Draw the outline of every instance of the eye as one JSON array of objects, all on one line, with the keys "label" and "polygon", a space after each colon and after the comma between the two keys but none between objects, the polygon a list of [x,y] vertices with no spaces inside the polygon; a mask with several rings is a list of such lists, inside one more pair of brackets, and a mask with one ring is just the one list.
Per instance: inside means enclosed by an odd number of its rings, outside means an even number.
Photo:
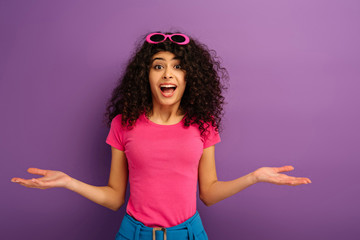
[{"label": "eye", "polygon": [[174,68],[177,69],[181,69],[182,68],[181,65],[177,64],[179,65],[175,65]]},{"label": "eye", "polygon": [[153,68],[157,70],[159,70],[163,68],[163,66],[159,65],[154,65],[154,67]]}]

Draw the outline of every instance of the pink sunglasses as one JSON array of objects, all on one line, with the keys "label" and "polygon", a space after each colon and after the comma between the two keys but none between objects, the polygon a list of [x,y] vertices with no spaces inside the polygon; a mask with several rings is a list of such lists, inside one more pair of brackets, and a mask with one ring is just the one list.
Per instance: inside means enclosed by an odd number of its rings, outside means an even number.
[{"label": "pink sunglasses", "polygon": [[189,37],[183,34],[176,33],[174,34],[168,35],[161,33],[152,33],[148,35],[147,34],[146,40],[148,43],[157,44],[163,42],[168,38],[169,38],[169,40],[177,44],[182,45],[188,44],[190,41]]}]

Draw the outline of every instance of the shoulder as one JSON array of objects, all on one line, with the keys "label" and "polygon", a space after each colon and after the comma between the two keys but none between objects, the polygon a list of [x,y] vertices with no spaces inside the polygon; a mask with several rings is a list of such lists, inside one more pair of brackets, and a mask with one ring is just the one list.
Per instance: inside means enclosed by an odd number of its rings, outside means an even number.
[{"label": "shoulder", "polygon": [[122,116],[123,115],[119,114],[117,115],[112,119],[111,124],[111,129],[123,131],[127,129],[127,128],[124,124],[123,126],[122,120]]},{"label": "shoulder", "polygon": [[112,120],[111,125],[112,128],[115,128],[120,129],[124,131],[126,130],[130,130],[134,128],[138,125],[143,125],[147,122],[146,119],[144,112],[143,114],[139,114],[141,115],[136,119],[134,124],[130,125],[131,124],[124,124],[123,118],[122,114],[119,114],[115,116]]},{"label": "shoulder", "polygon": [[217,126],[213,126],[213,122],[211,121],[205,121],[202,120],[198,121],[192,121],[190,124],[191,127],[196,128],[201,136],[202,139],[205,140],[209,137],[214,136],[212,135],[217,135],[219,134]]},{"label": "shoulder", "polygon": [[122,116],[123,115],[119,114],[117,115],[112,119],[111,123],[112,127],[114,125],[119,125],[120,124],[121,125],[122,120]]},{"label": "shoulder", "polygon": [[205,133],[205,135],[210,133],[213,132],[218,132],[218,128],[215,121],[214,121],[213,117],[210,118],[212,119],[207,121],[201,120],[196,120],[191,122],[190,124],[195,126],[199,128],[200,131]]},{"label": "shoulder", "polygon": [[211,146],[216,144],[217,143],[221,141],[221,140],[217,127],[213,126],[211,122],[208,122],[204,124],[205,126],[205,131],[203,136],[202,137],[204,141],[204,149]]}]

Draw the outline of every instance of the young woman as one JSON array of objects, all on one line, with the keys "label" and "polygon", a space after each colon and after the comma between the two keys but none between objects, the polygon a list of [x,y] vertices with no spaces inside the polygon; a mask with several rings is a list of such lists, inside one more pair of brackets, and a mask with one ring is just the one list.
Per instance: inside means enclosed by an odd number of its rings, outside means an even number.
[{"label": "young woman", "polygon": [[215,53],[202,44],[186,35],[178,33],[156,33],[148,34],[131,59],[108,104],[106,115],[108,125],[110,129],[106,141],[111,147],[112,155],[110,175],[108,185],[100,187],[89,185],[73,178],[63,172],[33,168],[28,169],[29,173],[41,175],[44,177],[31,179],[13,178],[12,181],[27,187],[44,189],[55,187],[63,187],[73,191],[101,205],[116,211],[125,203],[125,193],[128,178],[130,185],[130,196],[126,209],[126,213],[115,239],[208,239],[196,207],[196,192],[198,180],[200,198],[208,207],[258,182],[265,182],[292,186],[310,183],[310,179],[287,176],[280,173],[293,170],[293,166],[285,166],[277,168],[264,167],[232,181],[218,181],[215,166],[215,144],[220,141],[219,132],[223,111],[222,80],[227,78],[227,72],[216,59]]}]

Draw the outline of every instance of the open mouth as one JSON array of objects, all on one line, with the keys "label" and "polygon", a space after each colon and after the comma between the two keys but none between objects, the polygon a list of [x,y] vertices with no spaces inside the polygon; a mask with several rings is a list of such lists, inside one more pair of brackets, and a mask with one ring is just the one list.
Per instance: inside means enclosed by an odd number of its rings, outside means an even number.
[{"label": "open mouth", "polygon": [[175,85],[161,85],[160,88],[162,93],[169,94],[171,94],[176,90],[177,86]]}]

